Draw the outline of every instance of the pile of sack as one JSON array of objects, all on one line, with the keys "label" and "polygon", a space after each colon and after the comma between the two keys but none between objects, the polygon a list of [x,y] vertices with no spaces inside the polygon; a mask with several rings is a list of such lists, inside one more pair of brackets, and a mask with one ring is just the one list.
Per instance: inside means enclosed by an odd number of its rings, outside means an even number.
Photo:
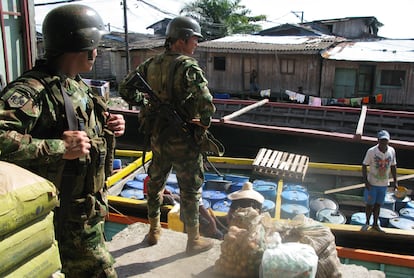
[{"label": "pile of sack", "polygon": [[302,215],[298,215],[292,221],[274,222],[268,213],[259,214],[253,208],[243,208],[236,211],[236,216],[230,225],[229,231],[225,236],[221,246],[221,254],[215,265],[215,272],[230,277],[279,277],[325,278],[341,277],[340,268],[341,264],[336,251],[335,239],[329,228],[320,223]]},{"label": "pile of sack", "polygon": [[57,192],[56,187],[49,181],[22,168],[10,163],[0,161],[0,248],[1,252],[0,261],[0,277],[65,277],[60,273],[61,265],[57,243],[55,239],[53,220],[53,210],[58,203]]}]

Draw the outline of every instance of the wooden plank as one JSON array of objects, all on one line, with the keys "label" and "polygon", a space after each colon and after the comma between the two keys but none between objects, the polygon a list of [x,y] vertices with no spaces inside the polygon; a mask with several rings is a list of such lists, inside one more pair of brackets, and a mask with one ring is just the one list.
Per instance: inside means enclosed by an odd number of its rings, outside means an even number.
[{"label": "wooden plank", "polygon": [[298,172],[298,168],[299,164],[298,164],[300,160],[301,156],[300,155],[296,155],[291,168],[293,172]]},{"label": "wooden plank", "polygon": [[291,153],[290,153],[286,161],[286,167],[285,165],[284,170],[290,172],[292,161],[295,156],[295,154]]},{"label": "wooden plank", "polygon": [[253,166],[261,165],[260,164],[260,163],[266,151],[266,149],[265,148],[261,148],[256,156],[255,161],[254,159]]},{"label": "wooden plank", "polygon": [[270,156],[268,163],[267,161],[266,167],[271,168],[276,157],[278,153],[278,151],[273,151],[271,157]]},{"label": "wooden plank", "polygon": [[[365,186],[365,183],[361,183],[359,184],[358,184],[347,186],[342,187],[328,190],[324,191],[324,194],[328,194],[340,192],[349,190],[361,188]],[[398,182],[399,181],[402,180],[405,180],[414,178],[414,174],[409,174],[411,175],[406,175],[397,177]],[[394,180],[393,179],[389,179],[390,182]]]},{"label": "wooden plank", "polygon": [[286,159],[289,154],[290,153],[284,152],[283,151],[282,159],[281,157],[280,163],[277,168],[277,169],[282,170],[284,169],[286,163]]},{"label": "wooden plank", "polygon": [[221,122],[224,122],[232,119],[257,107],[262,106],[268,102],[269,102],[269,99],[264,99],[262,100],[257,102],[253,104],[247,106],[243,108],[228,115],[221,118]]},{"label": "wooden plank", "polygon": [[259,166],[265,166],[272,152],[271,150],[266,150],[266,152]]},{"label": "wooden plank", "polygon": [[356,135],[358,136],[362,136],[363,132],[363,130],[365,122],[367,110],[367,106],[365,105],[363,105],[361,111],[361,112],[358,123],[356,131]]}]

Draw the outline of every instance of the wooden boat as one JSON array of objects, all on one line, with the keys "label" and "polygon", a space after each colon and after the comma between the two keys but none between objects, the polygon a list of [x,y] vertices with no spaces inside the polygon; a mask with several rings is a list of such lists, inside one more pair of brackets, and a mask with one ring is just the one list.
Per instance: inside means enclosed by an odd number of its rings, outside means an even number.
[{"label": "wooden boat", "polygon": [[[361,225],[329,223],[323,223],[329,227],[335,236],[338,255],[344,263],[360,264],[372,269],[387,270],[388,274],[395,273],[400,273],[401,277],[411,277],[414,273],[413,263],[414,255],[411,247],[414,243],[414,230],[405,230],[393,228],[385,228],[386,234],[371,232],[360,232]],[[281,218],[281,212],[282,202],[281,193],[283,186],[292,182],[299,183],[307,188],[310,195],[331,191],[337,201],[342,212],[352,209],[363,209],[361,201],[361,186],[355,183],[360,182],[360,166],[309,162],[307,169],[301,173],[283,172],[288,174],[279,178],[275,206],[275,221],[288,221]],[[146,222],[146,201],[126,198],[114,195],[125,182],[139,173],[143,173],[141,151],[117,151],[117,155],[133,157],[132,162],[108,179],[109,194],[108,198],[111,208],[108,225],[113,229],[120,229],[135,222]],[[263,177],[258,172],[256,159],[221,157],[209,157],[210,162],[224,175],[236,173],[245,175],[249,174],[251,178]],[[165,206],[162,210],[162,222],[163,227],[175,230],[180,230],[179,219],[175,206]],[[412,190],[412,183],[404,178],[413,178],[414,170],[400,168],[398,173],[402,183]],[[145,161],[151,160],[151,152],[145,156]],[[222,212],[214,212],[218,215],[222,215]],[[324,194],[325,197],[332,196]]]},{"label": "wooden boat", "polygon": [[[214,101],[217,108],[210,130],[225,146],[227,156],[253,158],[258,148],[264,146],[293,153],[301,153],[313,158],[313,161],[335,163],[360,164],[367,149],[377,143],[376,132],[381,129],[386,129],[392,134],[390,144],[396,149],[399,167],[412,168],[412,157],[414,153],[414,112],[371,109],[364,106],[360,108],[329,106],[312,106],[301,104],[270,102],[266,99],[258,102],[251,100],[216,99]],[[138,127],[138,110],[114,110],[114,112],[121,113],[125,116],[127,125],[126,134],[118,139],[118,147],[126,149],[142,149],[143,140]],[[248,138],[248,140],[234,140],[234,138]],[[342,148],[337,148],[339,143]]]}]

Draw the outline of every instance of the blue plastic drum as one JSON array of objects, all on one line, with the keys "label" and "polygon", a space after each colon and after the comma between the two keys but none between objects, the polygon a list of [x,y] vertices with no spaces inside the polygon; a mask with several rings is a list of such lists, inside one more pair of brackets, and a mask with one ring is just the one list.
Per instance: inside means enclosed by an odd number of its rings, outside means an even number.
[{"label": "blue plastic drum", "polygon": [[273,217],[275,217],[275,202],[274,202],[270,200],[264,200],[262,207],[262,212],[267,212]]},{"label": "blue plastic drum", "polygon": [[253,183],[253,189],[257,191],[263,195],[265,199],[269,200],[274,201],[276,200],[276,196],[277,184],[273,182],[262,180],[255,180]]},{"label": "blue plastic drum", "polygon": [[414,201],[412,200],[408,202],[407,201],[406,207],[409,208],[414,208]]},{"label": "blue plastic drum", "polygon": [[129,180],[131,181],[127,181],[125,184],[127,188],[131,188],[134,189],[143,190],[144,186],[143,182],[142,181],[134,180]]},{"label": "blue plastic drum", "polygon": [[[358,225],[362,226],[366,224],[366,213],[364,212],[358,212],[353,214],[352,213],[350,224],[354,225]],[[371,225],[373,225],[373,216],[371,215],[369,223]],[[378,219],[378,224],[380,224],[380,222]]]},{"label": "blue plastic drum", "polygon": [[202,199],[203,206],[207,209],[211,207],[211,205],[209,201],[205,199]]},{"label": "blue plastic drum", "polygon": [[227,213],[229,211],[231,204],[231,200],[225,199],[226,200],[221,200],[216,202],[212,205],[212,209],[215,211],[223,212]]},{"label": "blue plastic drum", "polygon": [[228,191],[230,193],[237,191],[242,189],[244,183],[249,181],[250,178],[247,176],[240,175],[236,175],[226,174],[225,177],[225,179],[231,181],[232,183]]},{"label": "blue plastic drum", "polygon": [[384,208],[392,210],[395,210],[395,204],[396,200],[394,196],[394,193],[390,192],[387,192],[385,196],[384,203],[381,207]]},{"label": "blue plastic drum", "polygon": [[345,216],[340,212],[338,210],[334,210],[329,208],[325,208],[320,210],[316,213],[316,220],[320,221],[318,222],[323,222],[335,224],[345,224],[347,220]]},{"label": "blue plastic drum", "polygon": [[283,191],[288,190],[294,190],[299,191],[308,192],[306,188],[303,185],[299,184],[289,183],[285,183],[283,186]]},{"label": "blue plastic drum", "polygon": [[167,184],[173,186],[179,187],[178,186],[178,181],[176,175],[177,174],[172,173],[171,172],[167,178],[166,183]]},{"label": "blue plastic drum", "polygon": [[310,200],[309,206],[310,208],[310,212],[311,218],[316,219],[316,213],[320,210],[326,208],[337,210],[339,209],[339,206],[336,201],[326,197],[318,197]]},{"label": "blue plastic drum", "polygon": [[122,190],[120,194],[122,197],[129,198],[133,199],[142,200],[144,199],[144,195],[143,190],[136,189],[132,188],[130,188]]},{"label": "blue plastic drum", "polygon": [[202,193],[202,198],[205,199],[206,199],[210,202],[211,206],[212,208],[216,202],[225,200],[227,196],[228,195],[224,192],[220,191],[208,190],[204,190]]},{"label": "blue plastic drum", "polygon": [[309,216],[309,209],[306,207],[301,205],[295,204],[283,204],[281,207],[281,218],[286,219],[291,219],[295,217],[297,215],[302,214],[306,216]]},{"label": "blue plastic drum", "polygon": [[307,192],[295,190],[285,190],[281,192],[282,204],[296,204],[301,205],[307,207],[309,207],[309,196]]},{"label": "blue plastic drum", "polygon": [[414,231],[414,221],[406,218],[401,217],[397,217],[389,220],[390,227],[396,228],[404,230]]},{"label": "blue plastic drum", "polygon": [[219,176],[219,175],[215,173],[211,173],[205,172],[204,175],[204,179],[205,181],[210,180],[223,180],[223,176]]},{"label": "blue plastic drum", "polygon": [[383,208],[380,208],[379,221],[380,219],[381,226],[386,227],[388,227],[390,219],[392,219],[398,217],[399,215],[398,213],[392,210],[387,209]]},{"label": "blue plastic drum", "polygon": [[411,200],[412,199],[408,196],[407,196],[403,199],[394,198],[396,199],[395,206],[395,210],[398,211],[403,208],[407,207],[407,205]]},{"label": "blue plastic drum", "polygon": [[137,180],[143,182],[148,175],[149,174],[144,173],[140,173],[135,176],[135,180]]},{"label": "blue plastic drum", "polygon": [[414,220],[414,208],[410,208],[406,207],[407,208],[402,208],[399,212],[399,213],[401,217],[406,218],[410,220]]}]

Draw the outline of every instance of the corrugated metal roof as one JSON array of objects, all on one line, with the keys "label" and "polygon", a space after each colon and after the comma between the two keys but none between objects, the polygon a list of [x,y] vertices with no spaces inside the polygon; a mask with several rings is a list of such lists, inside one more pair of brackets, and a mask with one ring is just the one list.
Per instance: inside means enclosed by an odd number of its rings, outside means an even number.
[{"label": "corrugated metal roof", "polygon": [[393,62],[414,62],[414,40],[383,39],[385,40],[357,42],[342,42],[333,47],[322,52],[322,57],[326,59],[336,60],[357,61]]},{"label": "corrugated metal roof", "polygon": [[203,42],[199,44],[199,48],[202,49],[226,51],[241,52],[247,51],[266,52],[317,52],[327,48],[337,41],[342,39],[332,36],[270,36],[248,35],[234,35],[210,41]]}]

